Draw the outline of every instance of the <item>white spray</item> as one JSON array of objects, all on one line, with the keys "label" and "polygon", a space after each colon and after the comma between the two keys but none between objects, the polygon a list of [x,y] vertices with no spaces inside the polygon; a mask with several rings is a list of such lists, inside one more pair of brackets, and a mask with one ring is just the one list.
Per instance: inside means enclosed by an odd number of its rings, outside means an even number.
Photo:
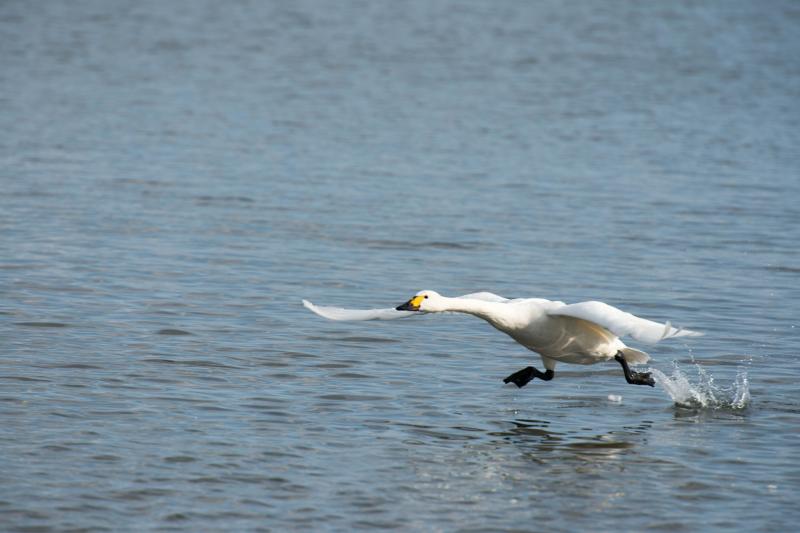
[{"label": "white spray", "polygon": [[721,387],[715,384],[713,376],[703,368],[695,364],[697,376],[696,383],[692,383],[687,375],[674,363],[675,367],[671,377],[656,369],[650,369],[656,381],[672,399],[677,406],[689,408],[730,409],[744,409],[749,405],[750,401],[749,383],[746,371],[742,367],[738,371],[734,383],[729,387]]}]

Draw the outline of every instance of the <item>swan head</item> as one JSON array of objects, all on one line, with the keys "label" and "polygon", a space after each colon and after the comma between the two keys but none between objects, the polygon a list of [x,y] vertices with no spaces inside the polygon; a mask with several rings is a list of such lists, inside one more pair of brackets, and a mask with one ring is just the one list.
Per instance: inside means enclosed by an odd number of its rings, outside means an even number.
[{"label": "swan head", "polygon": [[440,312],[445,310],[445,300],[441,295],[434,291],[430,290],[424,290],[419,292],[407,302],[396,307],[396,310],[403,311]]}]

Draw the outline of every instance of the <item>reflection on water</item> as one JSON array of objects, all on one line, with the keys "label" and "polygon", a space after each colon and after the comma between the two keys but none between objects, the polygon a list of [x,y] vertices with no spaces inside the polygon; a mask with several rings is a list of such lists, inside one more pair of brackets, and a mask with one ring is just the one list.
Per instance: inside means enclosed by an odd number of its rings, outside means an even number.
[{"label": "reflection on water", "polygon": [[492,437],[499,437],[519,447],[531,460],[544,463],[554,460],[567,461],[574,459],[587,460],[594,458],[618,458],[621,452],[636,447],[636,441],[641,439],[653,423],[644,422],[634,427],[625,427],[620,430],[602,434],[592,434],[590,430],[558,432],[551,429],[549,421],[533,420],[515,420],[512,427],[504,431],[496,431],[487,433]]}]

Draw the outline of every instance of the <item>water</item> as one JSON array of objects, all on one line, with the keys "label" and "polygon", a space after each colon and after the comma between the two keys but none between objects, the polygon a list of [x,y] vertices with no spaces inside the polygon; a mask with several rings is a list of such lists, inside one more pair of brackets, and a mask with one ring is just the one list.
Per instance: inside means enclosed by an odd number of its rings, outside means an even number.
[{"label": "water", "polygon": [[666,391],[677,407],[704,409],[726,409],[739,410],[748,408],[750,403],[749,380],[746,370],[740,370],[733,385],[721,388],[714,383],[714,377],[697,364],[697,379],[694,383],[676,364],[673,374],[670,378],[658,369],[651,370],[657,383]]},{"label": "water", "polygon": [[[750,3],[508,2],[98,2],[4,2],[0,8],[0,519],[4,530],[339,530],[388,528],[425,531],[794,530],[800,486],[798,354],[799,278],[800,12],[793,2]],[[453,315],[385,323],[346,324],[323,321],[302,307],[300,300],[351,307],[396,306],[424,287],[452,295],[486,289],[509,297],[538,296],[569,301],[599,299],[646,317],[701,330],[706,336],[650,346],[657,387],[628,386],[617,365],[559,366],[555,380],[517,390],[500,379],[537,360],[479,320]]]}]

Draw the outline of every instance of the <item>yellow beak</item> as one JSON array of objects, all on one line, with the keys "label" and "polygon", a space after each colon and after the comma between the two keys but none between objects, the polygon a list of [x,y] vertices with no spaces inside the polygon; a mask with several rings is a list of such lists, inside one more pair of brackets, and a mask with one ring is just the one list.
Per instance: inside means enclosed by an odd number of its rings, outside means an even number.
[{"label": "yellow beak", "polygon": [[405,303],[397,307],[396,306],[396,310],[403,311],[419,311],[420,306],[422,301],[424,300],[424,296],[418,295],[415,296]]}]

